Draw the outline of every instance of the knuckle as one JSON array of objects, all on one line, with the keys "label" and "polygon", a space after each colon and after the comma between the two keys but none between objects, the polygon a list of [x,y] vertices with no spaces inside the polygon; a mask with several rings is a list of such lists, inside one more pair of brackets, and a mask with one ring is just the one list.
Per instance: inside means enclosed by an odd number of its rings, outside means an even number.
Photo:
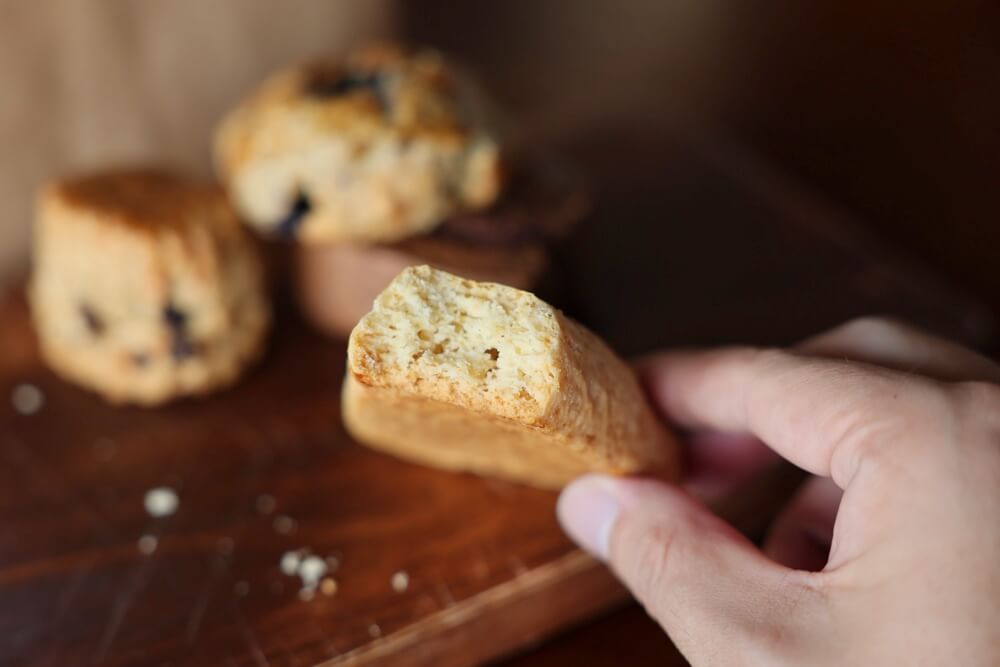
[{"label": "knuckle", "polygon": [[905,419],[890,413],[879,413],[863,406],[849,406],[835,414],[824,428],[833,444],[833,452],[831,464],[835,481],[848,480],[859,467],[861,461],[871,464],[884,463],[889,454],[888,444],[897,441],[900,433],[905,430]]},{"label": "knuckle", "polygon": [[862,461],[869,465],[896,467],[922,458],[921,450],[936,445],[942,433],[943,426],[949,423],[951,410],[938,386],[918,382],[900,384],[898,378],[888,376],[881,378],[869,375],[869,379],[874,381],[866,392],[861,392],[843,401],[839,408],[831,411],[828,423],[821,425],[834,444],[832,465],[837,479],[844,481],[849,479]]},{"label": "knuckle", "polygon": [[[757,395],[761,388],[755,384],[763,379],[782,376],[795,367],[802,357],[796,353],[782,348],[766,347],[760,348],[747,349],[747,361],[752,370],[751,376],[755,383],[748,388],[748,393]],[[748,398],[765,398],[759,396],[748,396]]]},{"label": "knuckle", "polygon": [[774,347],[763,347],[761,348],[747,348],[747,353],[758,367],[765,370],[783,366],[794,355],[786,349]]},{"label": "knuckle", "polygon": [[849,337],[854,337],[864,340],[881,340],[887,337],[894,337],[899,335],[907,328],[902,323],[892,318],[880,316],[864,316],[847,321],[840,329]]}]

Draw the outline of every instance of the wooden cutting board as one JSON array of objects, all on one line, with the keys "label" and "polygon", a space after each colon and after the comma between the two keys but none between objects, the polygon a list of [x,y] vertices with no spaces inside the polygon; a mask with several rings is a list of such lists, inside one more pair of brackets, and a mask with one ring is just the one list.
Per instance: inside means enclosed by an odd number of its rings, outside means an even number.
[{"label": "wooden cutting board", "polygon": [[[262,364],[237,388],[214,397],[156,409],[114,408],[54,377],[40,365],[23,295],[14,287],[0,305],[0,665],[469,665],[510,652],[628,598],[603,568],[573,548],[555,524],[553,493],[418,467],[367,450],[352,442],[339,424],[339,394],[346,348],[307,331],[290,307],[282,307],[270,351]],[[628,355],[670,345],[733,342],[785,343],[860,313],[894,313],[967,341],[984,342],[994,328],[985,311],[852,231],[851,226],[745,155],[714,141],[683,147],[607,139],[568,149],[580,163],[591,166],[598,203],[595,214],[562,258],[564,304]],[[779,476],[729,500],[721,510],[746,530],[758,531],[789,487],[789,475]],[[331,584],[306,601],[300,597],[301,581],[281,571],[282,555],[303,549],[329,560]],[[181,502],[174,515],[153,519],[143,507],[145,492],[161,485],[175,489]],[[7,397],[26,383],[41,390],[45,403],[35,415],[18,414]]]}]

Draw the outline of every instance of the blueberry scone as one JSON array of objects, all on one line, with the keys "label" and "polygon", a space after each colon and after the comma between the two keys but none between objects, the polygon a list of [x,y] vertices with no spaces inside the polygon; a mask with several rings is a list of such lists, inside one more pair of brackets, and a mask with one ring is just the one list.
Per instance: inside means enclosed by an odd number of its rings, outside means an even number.
[{"label": "blueberry scone", "polygon": [[360,321],[350,337],[342,413],[347,428],[358,441],[407,459],[447,469],[491,475],[546,488],[557,488],[589,470],[615,474],[648,473],[673,479],[679,472],[679,448],[649,407],[632,370],[592,333],[528,292],[497,284],[473,282],[424,266],[405,269],[376,300],[373,310]]},{"label": "blueberry scone", "polygon": [[215,137],[216,168],[240,214],[261,232],[309,243],[352,240],[390,242],[425,232],[455,212],[485,208],[497,198],[502,184],[501,149],[489,108],[473,84],[432,51],[407,52],[390,44],[364,47],[340,59],[309,63],[277,74],[222,120]]},{"label": "blueberry scone", "polygon": [[392,243],[364,243],[298,244],[295,249],[295,289],[303,315],[315,327],[340,339],[346,338],[363,315],[369,311],[374,300],[405,267],[428,265],[471,279],[499,283],[522,289],[551,288],[559,283],[553,272],[552,255],[588,210],[589,199],[571,178],[549,165],[532,164],[513,170],[500,199],[483,211],[467,211],[450,216],[429,232]]},{"label": "blueberry scone", "polygon": [[219,188],[193,183],[158,170],[125,170],[107,172],[51,183],[39,192],[35,231],[34,268],[28,292],[43,357],[60,376],[96,391],[112,402],[155,404],[186,395],[206,392],[232,382],[262,351],[270,319],[270,307],[256,250]]}]

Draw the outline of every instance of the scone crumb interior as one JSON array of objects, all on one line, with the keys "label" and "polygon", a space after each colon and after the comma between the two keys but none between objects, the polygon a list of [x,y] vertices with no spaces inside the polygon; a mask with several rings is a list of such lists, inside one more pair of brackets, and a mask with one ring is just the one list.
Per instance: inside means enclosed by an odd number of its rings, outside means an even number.
[{"label": "scone crumb interior", "polygon": [[363,318],[352,333],[349,354],[350,371],[364,384],[393,387],[442,401],[455,402],[513,419],[532,421],[544,416],[559,382],[557,357],[561,342],[556,311],[531,294],[513,288],[471,281],[425,266],[406,268],[376,300],[372,311]]}]

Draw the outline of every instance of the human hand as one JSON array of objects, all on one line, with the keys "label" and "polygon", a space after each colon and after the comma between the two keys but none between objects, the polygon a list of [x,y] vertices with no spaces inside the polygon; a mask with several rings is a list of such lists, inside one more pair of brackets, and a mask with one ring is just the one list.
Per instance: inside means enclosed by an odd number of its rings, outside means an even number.
[{"label": "human hand", "polygon": [[736,348],[665,354],[646,361],[641,371],[653,399],[669,420],[693,431],[691,490],[719,494],[778,455],[814,474],[776,520],[762,552],[685,490],[650,480],[587,476],[565,488],[557,509],[564,528],[584,548],[606,561],[693,664],[993,665],[1000,654],[1000,383],[1000,366],[959,346],[890,322],[868,319],[852,322],[789,351]]}]

